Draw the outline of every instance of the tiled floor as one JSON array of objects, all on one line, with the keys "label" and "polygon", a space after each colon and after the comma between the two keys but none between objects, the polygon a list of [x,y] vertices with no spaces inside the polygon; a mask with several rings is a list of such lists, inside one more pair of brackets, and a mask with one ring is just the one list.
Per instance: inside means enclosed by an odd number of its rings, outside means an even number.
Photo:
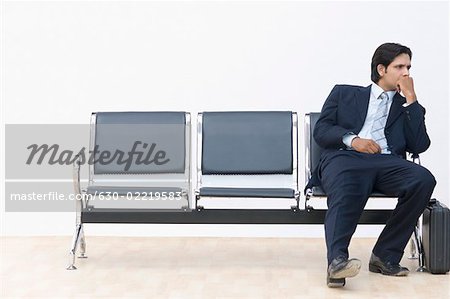
[{"label": "tiled floor", "polygon": [[[351,256],[360,258],[363,263],[361,274],[348,280],[344,289],[328,289],[325,284],[325,245],[323,239],[292,238],[219,238],[91,237],[87,236],[87,259],[77,259],[78,270],[72,271],[64,270],[68,262],[68,249],[71,237],[1,237],[1,297],[42,298],[239,298],[444,298],[450,298],[450,275],[434,275],[412,271],[408,277],[389,277],[368,272],[368,261],[375,239],[353,239],[350,249]],[[416,262],[405,258],[401,263],[411,269],[416,269]]]}]

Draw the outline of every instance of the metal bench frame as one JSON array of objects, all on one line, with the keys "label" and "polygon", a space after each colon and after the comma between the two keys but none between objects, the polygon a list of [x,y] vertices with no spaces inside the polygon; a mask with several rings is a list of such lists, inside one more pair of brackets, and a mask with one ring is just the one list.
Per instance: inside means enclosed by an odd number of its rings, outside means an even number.
[{"label": "metal bench frame", "polygon": [[[75,264],[75,256],[79,248],[79,258],[86,258],[86,242],[83,227],[84,223],[147,223],[170,224],[323,224],[327,209],[316,209],[307,203],[314,195],[312,190],[306,190],[304,203],[300,204],[301,197],[298,191],[298,119],[296,113],[292,113],[293,135],[293,185],[296,189],[295,198],[297,204],[289,209],[205,209],[198,204],[199,196],[198,190],[202,186],[201,159],[201,146],[202,114],[198,115],[197,130],[197,180],[194,204],[186,206],[181,210],[143,210],[135,211],[102,209],[97,211],[90,210],[85,200],[76,200],[76,226],[69,254],[70,260],[68,270],[76,269]],[[391,210],[364,210],[359,221],[360,224],[385,224],[390,215]],[[423,257],[421,229],[421,220],[419,219],[411,245],[412,258],[419,258],[419,270],[423,272]],[[305,118],[306,158],[305,163],[306,179],[310,179],[311,167],[309,155],[310,130],[309,113]],[[81,195],[85,194],[80,185],[80,168],[79,161],[75,161],[73,169],[73,179],[75,193]],[[186,134],[190,136],[191,127],[190,122],[190,117],[186,117]],[[95,116],[91,120],[91,145],[95,139],[92,132],[95,127]],[[186,166],[190,173],[190,154],[186,155]],[[192,147],[189,139],[188,148]],[[191,182],[189,177],[189,187]]]}]

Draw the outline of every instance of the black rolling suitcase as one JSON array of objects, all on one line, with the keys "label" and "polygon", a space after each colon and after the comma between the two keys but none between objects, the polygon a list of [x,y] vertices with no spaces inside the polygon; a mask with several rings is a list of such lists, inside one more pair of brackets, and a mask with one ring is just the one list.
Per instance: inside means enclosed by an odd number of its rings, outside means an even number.
[{"label": "black rolling suitcase", "polygon": [[450,209],[435,199],[431,199],[423,214],[423,226],[422,224],[423,241],[424,259],[425,265],[429,272],[436,274],[446,274],[450,269]]}]

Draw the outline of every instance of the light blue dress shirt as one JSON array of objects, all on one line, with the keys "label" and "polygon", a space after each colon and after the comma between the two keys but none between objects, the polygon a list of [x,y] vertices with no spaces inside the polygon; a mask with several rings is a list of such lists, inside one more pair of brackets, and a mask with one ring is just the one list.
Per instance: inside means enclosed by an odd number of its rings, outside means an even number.
[{"label": "light blue dress shirt", "polygon": [[[375,120],[375,116],[378,109],[379,105],[381,105],[381,101],[378,97],[385,91],[381,87],[376,84],[371,84],[371,90],[368,109],[364,124],[361,130],[358,135],[351,132],[343,136],[343,142],[347,147],[348,149],[352,149],[351,144],[354,138],[359,137],[365,139],[374,139],[371,133],[372,127]],[[388,114],[392,104],[393,98],[397,91],[386,91],[386,93],[389,97],[388,102]],[[383,152],[383,154],[390,154],[389,150],[385,151],[387,152]]]}]

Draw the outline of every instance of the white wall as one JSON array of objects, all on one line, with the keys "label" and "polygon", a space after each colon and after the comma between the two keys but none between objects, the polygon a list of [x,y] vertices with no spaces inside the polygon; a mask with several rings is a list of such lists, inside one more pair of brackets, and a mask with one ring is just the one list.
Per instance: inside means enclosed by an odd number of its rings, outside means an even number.
[{"label": "white wall", "polygon": [[[294,110],[301,116],[310,111],[319,111],[333,84],[340,83],[370,85],[370,60],[375,48],[383,42],[393,41],[408,45],[413,50],[412,71],[419,100],[427,109],[427,126],[433,145],[422,157],[422,161],[435,175],[438,181],[434,196],[449,205],[449,83],[449,6],[447,2],[187,2],[121,2],[111,1],[89,2],[37,2],[2,1],[1,108],[3,134],[5,124],[62,123],[87,123],[91,111],[150,110],[187,110],[193,113],[211,110]],[[184,226],[174,225],[91,225],[86,228],[88,234],[162,235],[323,236],[322,226],[247,226],[225,225],[219,226],[197,225]],[[72,233],[74,221],[73,213],[5,213],[2,205],[2,235],[66,235]],[[364,227],[358,228],[357,235],[376,236],[381,227]],[[303,143],[300,137],[300,170],[303,165]],[[2,171],[2,189],[5,175]]]}]

